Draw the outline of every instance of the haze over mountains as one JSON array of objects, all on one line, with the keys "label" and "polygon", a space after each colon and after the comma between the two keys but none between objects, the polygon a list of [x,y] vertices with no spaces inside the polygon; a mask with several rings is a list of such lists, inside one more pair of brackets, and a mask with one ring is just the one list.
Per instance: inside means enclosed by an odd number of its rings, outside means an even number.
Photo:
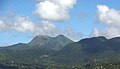
[{"label": "haze over mountains", "polygon": [[118,62],[120,61],[119,56],[120,58],[120,37],[116,37],[111,39],[107,39],[103,36],[88,38],[83,39],[77,42],[74,42],[68,38],[63,35],[60,35],[56,37],[42,36],[38,35],[40,36],[37,36],[32,40],[28,43],[21,43],[5,47],[1,47],[0,49],[0,53],[1,59],[0,58],[1,63],[0,64],[10,65],[13,60],[16,64],[23,65],[22,63],[26,64],[30,64],[30,65],[34,63],[35,64],[62,64],[73,65],[77,64],[86,65],[97,61],[106,62]]}]

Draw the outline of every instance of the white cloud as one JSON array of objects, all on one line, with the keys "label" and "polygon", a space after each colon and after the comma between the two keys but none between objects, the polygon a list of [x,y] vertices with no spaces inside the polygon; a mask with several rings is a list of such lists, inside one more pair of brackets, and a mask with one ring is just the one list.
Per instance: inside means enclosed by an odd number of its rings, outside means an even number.
[{"label": "white cloud", "polygon": [[118,10],[112,9],[114,8],[110,9],[108,6],[104,5],[97,5],[97,11],[98,9],[97,13],[99,21],[105,24],[105,25],[119,27],[120,25],[120,11]]},{"label": "white cloud", "polygon": [[94,28],[90,36],[93,37],[95,37],[102,36],[101,32],[96,28]]},{"label": "white cloud", "polygon": [[41,2],[39,2],[36,6],[36,8],[34,13],[38,16],[41,18],[39,19],[47,20],[58,21],[65,20],[69,18],[69,10],[74,6],[72,5],[76,4],[76,0],[45,0]]},{"label": "white cloud", "polygon": [[62,35],[60,34],[64,35],[73,40],[76,41],[80,40],[82,36],[82,34],[78,32],[74,32],[72,28],[70,27],[65,28],[67,29],[62,30],[57,27],[52,23],[51,23],[48,21],[43,21],[41,25],[40,24],[39,32],[36,34],[40,35],[38,34],[44,35],[53,36]]},{"label": "white cloud", "polygon": [[1,32],[4,28],[5,29],[6,26],[3,20],[0,19],[0,30]]},{"label": "white cloud", "polygon": [[106,27],[104,31],[103,30],[103,35],[104,35],[108,38],[116,37],[120,37],[120,30],[118,28],[112,27]]},{"label": "white cloud", "polygon": [[39,29],[39,31],[40,31],[42,32],[36,34],[40,34],[42,33],[43,35],[56,36],[61,34],[65,35],[75,41],[79,40],[82,36],[81,35],[80,33],[76,32],[74,32],[72,28],[67,28],[63,30],[62,30],[55,26],[56,25],[50,22],[51,21],[63,21],[69,18],[69,12],[72,7],[73,9],[73,7],[76,3],[77,0],[37,0],[35,1],[39,3],[36,4],[36,10],[35,8],[34,14],[35,14],[43,21]]},{"label": "white cloud", "polygon": [[104,36],[109,39],[110,38],[116,37],[120,37],[120,30],[118,28],[112,27],[107,27],[102,31],[101,31],[96,28],[94,29],[91,36],[94,37],[100,36]]},{"label": "white cloud", "polygon": [[64,36],[65,35],[74,41],[77,41],[79,40],[84,36],[79,32],[72,31],[74,30],[70,27],[66,28],[63,32]]},{"label": "white cloud", "polygon": [[49,22],[50,21],[42,21],[42,22],[36,33],[37,34],[43,35],[54,36],[58,35],[60,32],[59,28],[57,28],[54,24]]},{"label": "white cloud", "polygon": [[56,26],[53,24],[47,21],[42,21],[42,26],[41,27],[45,30],[49,30],[56,29]]},{"label": "white cloud", "polygon": [[105,25],[105,29],[104,27],[103,31],[99,30],[100,29],[95,28],[92,33],[92,36],[104,36],[108,38],[119,37],[120,37],[120,29],[119,31],[120,27],[120,11],[118,10],[116,10],[112,8],[112,9],[105,5],[97,5],[97,15],[98,19],[101,23]]},{"label": "white cloud", "polygon": [[8,18],[9,17],[4,17],[0,18],[0,30],[3,31],[10,31],[23,32],[35,32],[35,31],[37,27],[30,19],[29,17],[23,16],[14,16],[16,17],[12,17],[12,19]]},{"label": "white cloud", "polygon": [[[62,30],[59,28],[54,24],[48,21],[42,21],[40,25],[37,25],[33,22],[32,22],[30,18],[25,16],[16,16],[12,19],[14,20],[9,20],[8,18],[2,19],[4,20],[0,19],[0,31],[7,31],[11,32],[11,31],[15,32],[19,32],[24,33],[29,32],[33,34],[34,35],[45,35],[52,36],[56,36],[61,34],[66,36],[75,41],[77,41],[82,37],[80,33],[78,32],[74,32],[72,28],[70,28],[70,27],[63,30]],[[8,22],[10,23],[7,23]]]},{"label": "white cloud", "polygon": [[69,18],[69,14],[70,8],[71,10],[76,3],[76,0],[34,0],[37,2],[36,7],[34,13],[35,14],[40,18],[42,22],[41,21],[40,25],[36,25],[29,17],[23,16],[11,16],[14,14],[9,13],[8,16],[9,14],[11,18],[7,17],[3,18],[3,21],[0,17],[0,31],[4,31],[4,30],[12,32],[19,32],[24,33],[29,32],[35,35],[41,35],[56,36],[61,34],[66,36],[70,38],[75,41],[79,40],[81,38],[81,34],[78,32],[73,32],[75,31],[71,28],[67,28],[63,30],[62,30],[55,25],[56,24],[51,23],[51,21],[61,21],[65,20]]},{"label": "white cloud", "polygon": [[24,32],[28,32],[26,31],[34,32],[35,31],[35,27],[36,27],[33,22],[29,19],[29,17],[20,16],[16,16],[15,19],[15,21],[13,25],[13,29],[17,30],[15,31]]}]

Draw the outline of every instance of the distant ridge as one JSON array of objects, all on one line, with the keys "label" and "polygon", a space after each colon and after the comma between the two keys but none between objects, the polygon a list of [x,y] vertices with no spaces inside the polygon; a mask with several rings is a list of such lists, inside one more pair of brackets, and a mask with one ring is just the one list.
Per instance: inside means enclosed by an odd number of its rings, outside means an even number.
[{"label": "distant ridge", "polygon": [[28,49],[41,48],[51,49],[55,50],[59,50],[68,44],[72,42],[73,42],[73,41],[63,35],[59,35],[55,37],[52,37],[44,35],[37,35],[37,36],[30,41],[31,42],[24,44],[26,43],[20,43],[13,45],[5,47],[2,49],[16,50],[23,50]]},{"label": "distant ridge", "polygon": [[[17,59],[16,63],[17,62],[19,61],[17,60],[21,60],[19,62],[24,62],[26,63],[27,61],[31,61],[31,63],[39,61],[41,63],[51,63],[62,64],[73,65],[77,64],[86,65],[91,63],[94,62],[98,61],[103,62],[108,62],[112,63],[114,62],[118,62],[120,61],[119,56],[120,58],[120,37],[116,37],[114,38],[108,39],[103,36],[87,38],[81,40],[77,42],[74,42],[68,38],[63,35],[59,35],[55,37],[44,36],[38,35],[40,36],[37,36],[32,40],[28,43],[21,43],[6,47],[4,47],[0,48],[0,53],[6,55],[4,56],[9,57],[5,60],[7,61],[11,58]],[[23,61],[23,58],[25,58],[25,60]],[[17,53],[17,57],[16,55]],[[29,59],[28,57],[29,55]]]},{"label": "distant ridge", "polygon": [[120,61],[119,56],[120,58],[120,37],[116,37],[114,38],[108,39],[103,36],[98,36],[100,37],[95,37],[87,38],[80,40],[81,41],[71,43],[67,45],[61,50],[54,55],[56,56],[53,56],[53,60],[57,62],[57,63],[68,64],[87,64],[87,62],[93,62],[94,60],[94,59],[98,61],[112,62],[117,61],[115,62]]}]

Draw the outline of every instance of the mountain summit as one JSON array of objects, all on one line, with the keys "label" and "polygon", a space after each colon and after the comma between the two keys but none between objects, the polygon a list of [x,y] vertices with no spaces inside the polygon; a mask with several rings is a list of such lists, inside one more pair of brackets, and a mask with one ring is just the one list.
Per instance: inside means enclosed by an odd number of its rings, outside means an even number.
[{"label": "mountain summit", "polygon": [[31,46],[41,46],[45,44],[46,44],[46,43],[51,37],[44,35],[37,35],[36,37],[31,40],[28,44]]},{"label": "mountain summit", "polygon": [[43,36],[39,35],[37,36],[33,39],[33,40],[28,43],[29,46],[36,47],[47,48],[57,50],[59,50],[68,44],[72,42],[73,42],[73,41],[63,35],[59,35],[55,37],[44,36],[42,35]]},{"label": "mountain summit", "polygon": [[42,48],[43,50],[43,48],[46,49],[59,50],[61,49],[68,44],[72,42],[73,42],[73,41],[63,35],[59,35],[55,37],[52,37],[44,35],[37,35],[36,37],[32,39],[29,43],[23,44],[25,43],[20,43],[6,47],[2,48],[3,49],[15,50],[19,50],[32,49]]}]

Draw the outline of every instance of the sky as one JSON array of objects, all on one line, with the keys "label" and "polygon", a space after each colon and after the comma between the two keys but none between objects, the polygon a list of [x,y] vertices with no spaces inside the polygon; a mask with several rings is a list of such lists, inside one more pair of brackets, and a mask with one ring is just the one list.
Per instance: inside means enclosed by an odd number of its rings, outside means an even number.
[{"label": "sky", "polygon": [[120,0],[76,0],[0,0],[0,46],[5,46],[20,43],[27,43],[31,40],[37,35],[45,35],[53,37],[61,34],[66,36],[71,39],[75,41],[79,41],[80,39],[87,38],[91,37],[104,36],[109,39],[109,38],[118,37],[120,36],[120,4]]}]

